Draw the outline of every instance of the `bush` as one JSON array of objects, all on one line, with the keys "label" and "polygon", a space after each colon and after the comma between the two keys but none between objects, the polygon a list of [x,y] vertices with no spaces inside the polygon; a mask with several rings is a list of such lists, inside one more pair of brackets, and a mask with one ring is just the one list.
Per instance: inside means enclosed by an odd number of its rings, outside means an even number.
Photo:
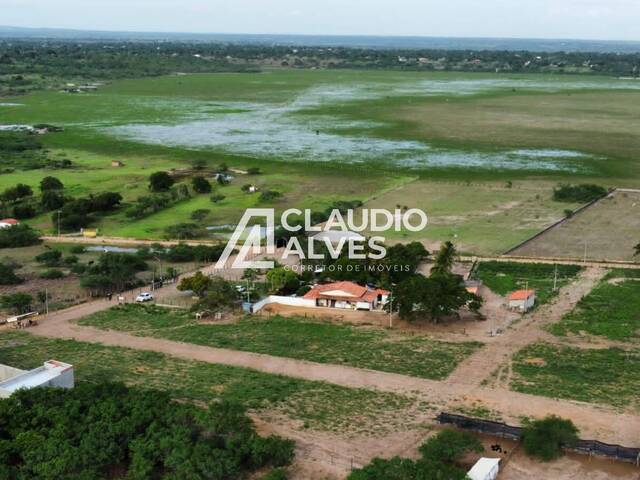
[{"label": "bush", "polygon": [[150,175],[149,180],[149,189],[154,192],[165,192],[169,190],[174,183],[174,180],[167,172],[161,171],[160,172],[156,172]]},{"label": "bush", "polygon": [[85,253],[85,247],[81,245],[75,245],[71,247],[69,251],[73,254],[81,254]]},{"label": "bush", "polygon": [[22,283],[23,279],[16,275],[12,267],[3,263],[0,263],[0,285],[16,285]]},{"label": "bush", "polygon": [[271,190],[266,190],[261,193],[259,199],[264,202],[269,201],[271,201],[279,198],[282,197],[282,193],[277,191]]},{"label": "bush", "polygon": [[40,190],[43,192],[53,190],[62,190],[64,187],[63,183],[55,177],[48,176],[42,179],[40,183]]},{"label": "bush", "polygon": [[49,269],[45,271],[44,271],[40,274],[40,278],[45,279],[59,279],[64,278],[64,274],[61,270],[55,269]]},{"label": "bush", "polygon": [[218,203],[222,201],[226,198],[225,195],[219,194],[215,194],[210,197],[210,201],[213,203]]},{"label": "bush", "polygon": [[208,215],[211,211],[212,210],[206,209],[197,209],[191,213],[190,217],[192,220],[200,222],[204,220]]},{"label": "bush", "polygon": [[202,176],[195,176],[192,180],[192,186],[195,192],[202,194],[206,193],[210,193],[212,189],[211,183],[207,179]]},{"label": "bush", "polygon": [[262,480],[287,480],[288,476],[285,470],[284,470],[280,468],[273,470],[269,472],[263,477],[262,476]]},{"label": "bush", "polygon": [[19,314],[27,313],[30,309],[33,299],[31,295],[24,293],[20,292],[18,293],[3,295],[0,299],[0,305],[4,308],[12,310],[14,313]]},{"label": "bush", "polygon": [[0,248],[12,248],[29,246],[38,244],[40,241],[39,234],[29,226],[24,224],[20,224],[7,228],[0,229]]},{"label": "bush", "polygon": [[36,256],[35,259],[37,262],[43,264],[47,266],[52,267],[59,265],[60,261],[62,257],[62,252],[58,250],[48,250]]},{"label": "bush", "polygon": [[23,198],[28,197],[33,195],[33,191],[31,187],[27,185],[19,183],[13,187],[8,188],[0,194],[0,200],[8,202],[14,202]]},{"label": "bush", "polygon": [[198,225],[194,223],[189,223],[185,222],[170,226],[165,229],[166,236],[169,238],[183,240],[194,239],[206,236],[206,230],[203,229]]},{"label": "bush", "polygon": [[36,210],[31,204],[25,203],[21,204],[18,204],[14,206],[12,211],[13,215],[16,219],[27,219],[35,217],[37,214]]},{"label": "bush", "polygon": [[247,172],[250,175],[257,175],[262,173],[261,169],[258,167],[252,167],[248,169]]},{"label": "bush", "polygon": [[530,455],[545,461],[550,461],[563,455],[562,447],[572,447],[578,442],[578,430],[571,420],[563,419],[554,415],[550,415],[541,420],[535,420],[528,423],[525,427],[523,433],[523,445],[526,452]]},{"label": "bush", "polygon": [[65,201],[64,196],[60,192],[53,190],[43,191],[40,202],[41,207],[46,211],[58,210],[64,206]]},{"label": "bush", "polygon": [[553,201],[577,203],[586,203],[605,196],[609,192],[604,187],[593,184],[588,184],[574,185],[564,184],[554,189],[553,196]]}]

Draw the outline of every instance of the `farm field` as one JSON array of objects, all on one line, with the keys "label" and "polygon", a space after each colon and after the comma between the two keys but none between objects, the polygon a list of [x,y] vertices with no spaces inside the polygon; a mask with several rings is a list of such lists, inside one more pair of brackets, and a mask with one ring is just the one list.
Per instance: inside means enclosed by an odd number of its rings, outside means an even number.
[{"label": "farm field", "polygon": [[637,394],[640,388],[640,351],[636,349],[625,350],[617,348],[593,349],[584,349],[565,346],[557,346],[545,343],[537,343],[526,347],[513,357],[513,370],[514,376],[511,382],[511,389],[523,393],[594,403],[606,404],[623,409],[637,411],[640,407],[640,399]]},{"label": "farm field", "polygon": [[608,259],[606,260],[634,261],[638,259],[634,255],[634,246],[638,243],[637,234],[640,230],[640,192],[618,191],[579,213],[535,239],[510,253],[519,256],[539,256],[557,258],[585,258],[595,260]]},{"label": "farm field", "polygon": [[615,341],[640,342],[640,278],[630,279],[623,277],[616,277],[615,272],[609,279],[604,281],[581,300],[574,311],[565,316],[557,323],[550,327],[551,333],[562,336],[593,336]]},{"label": "farm field", "polygon": [[[514,263],[492,261],[479,263],[472,275],[494,292],[502,296],[506,296],[515,290],[528,288],[536,290],[536,305],[540,306],[546,303],[556,295],[558,290],[574,279],[581,271],[581,267],[570,265],[558,265],[527,263]],[[557,274],[556,283],[554,291],[554,278]]]},{"label": "farm field", "polygon": [[445,379],[458,363],[482,346],[478,342],[455,343],[435,341],[423,336],[394,333],[388,333],[381,328],[339,325],[295,318],[271,317],[248,317],[240,320],[236,323],[223,325],[205,324],[195,321],[190,313],[159,308],[129,305],[110,309],[79,320],[79,324],[104,329],[121,330],[137,335],[155,337],[207,346],[240,350],[331,364],[346,365],[431,379]]},{"label": "farm field", "polygon": [[[197,210],[210,210],[199,223],[203,227],[233,226],[245,208],[258,206],[324,209],[336,200],[363,200],[367,206],[392,208],[397,205],[423,208],[432,219],[424,234],[390,233],[389,241],[417,239],[432,242],[452,239],[461,243],[466,252],[497,255],[560,218],[570,205],[550,201],[551,191],[558,182],[593,181],[609,186],[634,185],[640,174],[638,165],[632,160],[639,150],[633,109],[640,99],[638,83],[602,77],[444,73],[279,70],[253,74],[177,75],[143,79],[115,81],[92,93],[72,95],[60,92],[40,92],[7,100],[0,109],[0,124],[50,123],[63,126],[65,131],[41,136],[53,159],[70,159],[74,165],[69,169],[17,171],[0,175],[0,190],[21,182],[34,186],[46,175],[58,176],[71,196],[118,190],[126,205],[118,212],[101,217],[95,225],[103,235],[155,239],[165,238],[167,226],[191,221],[190,214]],[[147,192],[147,177],[156,170],[172,171],[178,181],[189,184],[195,162],[203,162],[208,177],[222,164],[241,169],[258,166],[264,173],[256,176],[239,175],[227,186],[214,186],[214,193],[226,197],[214,205],[207,195],[194,195],[141,220],[128,219],[122,210]],[[283,193],[283,198],[267,203],[240,190],[246,182]],[[55,230],[49,213],[29,221],[44,231]],[[564,131],[558,127],[559,112],[566,116]],[[124,167],[111,168],[111,160],[123,161]],[[477,127],[483,138],[474,138],[469,132]],[[517,114],[524,119],[511,129]]]},{"label": "farm field", "polygon": [[[0,363],[26,369],[35,367],[52,358],[63,358],[75,367],[76,381],[100,382],[105,381],[116,381],[169,391],[176,399],[208,403],[217,399],[238,402],[255,411],[279,412],[312,429],[350,433],[380,433],[394,422],[417,420],[429,407],[420,401],[396,394],[349,388],[263,373],[248,369],[175,359],[160,353],[97,345],[69,340],[49,339],[18,332],[2,332],[0,336]],[[398,416],[398,410],[405,412],[406,416]]]}]

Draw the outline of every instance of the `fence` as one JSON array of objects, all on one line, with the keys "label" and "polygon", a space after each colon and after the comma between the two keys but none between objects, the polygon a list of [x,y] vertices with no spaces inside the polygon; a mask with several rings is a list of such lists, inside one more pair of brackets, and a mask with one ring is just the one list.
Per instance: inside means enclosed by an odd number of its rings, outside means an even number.
[{"label": "fence", "polygon": [[312,308],[316,306],[315,301],[302,298],[303,297],[292,297],[271,295],[254,304],[252,309],[253,313],[256,313],[267,305],[274,303],[284,305],[304,307]]},{"label": "fence", "polygon": [[[452,424],[461,429],[484,433],[514,440],[520,440],[522,436],[523,428],[508,425],[504,423],[468,417],[461,415],[442,412],[437,418],[437,421],[442,424]],[[634,463],[640,467],[640,448],[633,448],[616,445],[607,444],[596,440],[579,440],[575,446],[569,449],[578,453],[602,456]]]}]

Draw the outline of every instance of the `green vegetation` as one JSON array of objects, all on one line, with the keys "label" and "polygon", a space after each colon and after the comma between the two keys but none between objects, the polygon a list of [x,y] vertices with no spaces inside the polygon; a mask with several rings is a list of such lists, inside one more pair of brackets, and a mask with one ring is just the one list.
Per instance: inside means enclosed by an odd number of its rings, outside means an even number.
[{"label": "green vegetation", "polygon": [[[640,340],[640,278],[636,278],[614,283],[603,282],[580,300],[574,311],[564,316],[561,321],[550,326],[549,330],[556,335],[566,335],[570,333],[577,335],[585,334],[599,336],[618,341],[629,341],[636,342]],[[628,273],[640,276],[640,271]]]},{"label": "green vegetation", "polygon": [[127,305],[115,307],[80,320],[79,324],[101,328],[127,331],[142,336],[151,336],[201,345],[262,353],[323,363],[338,364],[434,379],[445,379],[459,362],[479,348],[480,344],[472,342],[462,343],[441,342],[418,336],[389,333],[382,329],[339,325],[295,318],[285,318],[278,316],[268,318],[248,317],[234,324],[219,325],[199,324],[191,314],[148,306]]},{"label": "green vegetation", "polygon": [[[490,261],[479,263],[473,274],[476,279],[480,280],[495,293],[504,296],[515,290],[527,288],[536,290],[536,306],[547,303],[556,295],[558,290],[573,280],[581,272],[581,267],[573,265],[561,265],[526,263],[517,263]],[[556,290],[554,290],[554,277],[556,281]]]},{"label": "green vegetation", "polygon": [[471,434],[450,429],[445,429],[427,440],[420,448],[421,457],[416,462],[398,457],[387,460],[376,458],[368,465],[360,469],[355,470],[349,475],[348,480],[428,480],[434,479],[461,480],[468,478],[465,471],[457,462],[466,454],[470,452],[481,453],[483,449],[481,442]]},{"label": "green vegetation", "polygon": [[193,405],[173,401],[167,392],[148,390],[110,383],[91,384],[81,382],[72,389],[32,389],[17,392],[8,399],[0,400],[0,423],[3,432],[0,453],[0,476],[5,479],[34,478],[49,480],[68,478],[104,479],[123,478],[134,480],[188,478],[194,480],[229,480],[246,478],[247,474],[270,467],[280,467],[290,464],[294,455],[294,442],[274,436],[263,438],[256,434],[251,420],[240,406],[227,403],[211,403],[206,411],[201,411]]},{"label": "green vegetation", "polygon": [[563,419],[554,415],[550,415],[540,420],[535,420],[527,422],[523,431],[523,446],[528,455],[535,457],[546,462],[559,458],[563,455],[563,447],[571,448],[578,442],[578,430],[571,420]]},{"label": "green vegetation", "polygon": [[520,392],[557,398],[569,399],[593,403],[600,403],[622,408],[640,409],[640,400],[637,394],[640,388],[640,351],[615,348],[601,349],[584,349],[568,347],[561,347],[541,343],[527,346],[513,357],[513,369],[515,377],[511,385],[512,389]]},{"label": "green vegetation", "polygon": [[608,193],[607,189],[601,186],[593,184],[588,184],[574,185],[564,184],[554,189],[553,196],[554,201],[573,203],[587,203],[603,197]]},{"label": "green vegetation", "polygon": [[21,224],[5,228],[0,229],[0,249],[5,248],[11,248],[31,246],[40,243],[39,233],[27,225]]},{"label": "green vegetation", "polygon": [[409,422],[415,421],[416,414],[429,406],[412,398],[381,392],[341,387],[318,382],[312,382],[240,368],[178,359],[159,353],[66,340],[53,339],[13,331],[0,334],[0,363],[26,369],[35,368],[52,357],[73,364],[77,382],[123,382],[128,385],[166,391],[175,399],[207,404],[216,400],[238,403],[252,409],[281,412],[313,429],[347,432],[365,432],[384,431],[389,424],[405,426]]}]

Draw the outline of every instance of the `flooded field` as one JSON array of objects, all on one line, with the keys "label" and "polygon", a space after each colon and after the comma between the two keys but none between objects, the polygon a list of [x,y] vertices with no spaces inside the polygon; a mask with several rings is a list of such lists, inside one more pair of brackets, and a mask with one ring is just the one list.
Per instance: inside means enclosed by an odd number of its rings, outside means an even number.
[{"label": "flooded field", "polygon": [[[392,97],[460,97],[518,91],[535,92],[585,91],[597,89],[640,90],[640,83],[631,81],[550,81],[515,79],[483,79],[429,80],[384,83],[376,82],[351,85],[321,85],[308,88],[286,100],[277,102],[199,101],[193,100],[185,101],[183,114],[169,122],[132,123],[105,128],[114,136],[151,144],[201,149],[209,149],[257,158],[297,161],[362,163],[375,161],[388,162],[407,168],[452,167],[497,168],[509,170],[552,170],[573,172],[589,170],[582,161],[595,158],[592,154],[570,149],[545,148],[489,149],[462,149],[437,147],[425,141],[392,138],[380,134],[388,125],[378,120],[358,119],[349,116],[331,113],[331,109],[357,106]],[[175,111],[179,105],[166,105]],[[147,100],[158,105],[156,98]]]}]

